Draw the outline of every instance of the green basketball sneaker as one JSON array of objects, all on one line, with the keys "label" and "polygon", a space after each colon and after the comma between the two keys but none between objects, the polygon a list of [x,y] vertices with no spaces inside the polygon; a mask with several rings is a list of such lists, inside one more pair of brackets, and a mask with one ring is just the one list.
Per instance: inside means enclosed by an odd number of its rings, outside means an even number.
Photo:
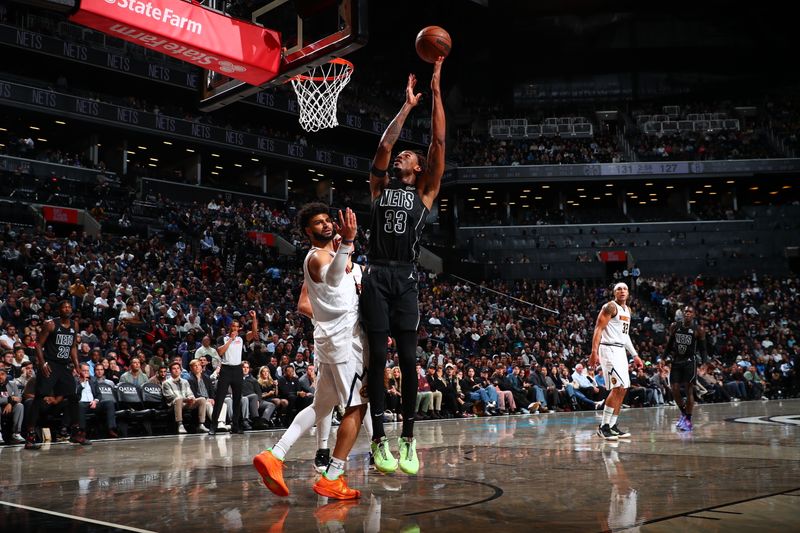
[{"label": "green basketball sneaker", "polygon": [[392,455],[388,440],[384,435],[378,443],[371,441],[371,449],[376,469],[384,473],[391,473],[397,470],[398,464],[398,460]]},{"label": "green basketball sneaker", "polygon": [[419,462],[416,451],[416,439],[414,438],[409,440],[402,437],[398,439],[400,457],[399,462],[400,469],[407,474],[412,475],[417,475],[419,468]]}]

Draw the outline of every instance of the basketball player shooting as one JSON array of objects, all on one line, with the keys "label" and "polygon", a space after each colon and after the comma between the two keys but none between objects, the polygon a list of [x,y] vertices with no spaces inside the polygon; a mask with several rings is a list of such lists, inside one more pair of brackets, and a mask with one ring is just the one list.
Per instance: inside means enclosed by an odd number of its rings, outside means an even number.
[{"label": "basketball player shooting", "polygon": [[[431,144],[426,155],[408,150],[402,151],[392,161],[392,150],[412,109],[418,105],[422,97],[421,93],[415,94],[416,76],[409,74],[405,102],[382,136],[370,172],[370,188],[372,200],[368,265],[363,276],[360,306],[362,321],[367,330],[370,358],[368,373],[368,391],[373,425],[372,450],[377,470],[388,473],[397,470],[398,461],[392,454],[383,428],[384,396],[384,374],[387,352],[387,337],[390,333],[396,340],[400,367],[404,377],[414,376],[419,313],[416,265],[419,255],[420,238],[427,217],[438,194],[444,169],[445,135],[445,116],[440,93],[440,72],[444,57],[439,57],[434,64],[431,82],[432,102]],[[403,417],[402,435],[399,441],[400,469],[408,474],[416,474],[420,468],[413,436],[417,386],[416,379],[403,379],[401,392]]]},{"label": "basketball player shooting", "polygon": [[611,391],[606,399],[601,423],[597,431],[598,435],[607,440],[631,437],[629,432],[620,430],[617,426],[617,421],[623,401],[630,384],[630,376],[626,351],[634,356],[634,365],[638,368],[644,366],[630,340],[631,310],[626,304],[629,295],[626,283],[617,283],[613,288],[614,299],[603,306],[597,319],[592,341],[592,350],[588,365],[595,367],[600,363]]}]

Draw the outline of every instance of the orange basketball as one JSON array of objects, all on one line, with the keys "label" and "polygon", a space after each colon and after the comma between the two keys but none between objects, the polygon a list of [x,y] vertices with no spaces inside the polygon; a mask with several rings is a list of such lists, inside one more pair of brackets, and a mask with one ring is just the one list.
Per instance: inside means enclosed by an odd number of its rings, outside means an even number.
[{"label": "orange basketball", "polygon": [[422,29],[417,35],[415,44],[416,50],[420,58],[429,63],[434,63],[439,56],[447,57],[451,50],[452,41],[448,32],[442,28],[437,26],[429,26]]}]

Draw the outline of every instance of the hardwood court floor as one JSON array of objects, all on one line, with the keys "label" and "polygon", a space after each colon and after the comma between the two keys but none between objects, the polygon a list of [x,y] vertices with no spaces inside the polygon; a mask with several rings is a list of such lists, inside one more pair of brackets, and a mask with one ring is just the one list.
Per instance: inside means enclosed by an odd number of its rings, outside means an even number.
[{"label": "hardwood court floor", "polygon": [[[543,531],[798,531],[800,511],[800,399],[698,406],[692,435],[675,431],[676,407],[624,410],[618,424],[634,434],[629,441],[605,443],[593,434],[599,418],[592,412],[490,418],[418,423],[417,432],[419,456],[423,465],[418,476],[381,475],[367,469],[367,438],[361,435],[348,464],[348,482],[364,493],[356,503],[325,502],[312,491],[315,438],[304,436],[291,452],[284,471],[292,495],[280,500],[266,489],[251,466],[252,457],[278,440],[280,432],[253,432],[246,435],[190,436],[99,441],[90,447],[61,444],[33,452],[18,447],[0,447],[0,530],[14,532],[41,531],[209,531],[301,532],[306,531],[457,531],[462,532]],[[387,434],[397,436],[400,425],[388,425]]]}]

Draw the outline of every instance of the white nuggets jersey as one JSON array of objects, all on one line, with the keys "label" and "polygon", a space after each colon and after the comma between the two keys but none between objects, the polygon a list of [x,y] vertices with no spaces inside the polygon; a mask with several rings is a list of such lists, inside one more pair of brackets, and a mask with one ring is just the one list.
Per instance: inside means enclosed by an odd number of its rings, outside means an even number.
[{"label": "white nuggets jersey", "polygon": [[615,316],[611,318],[606,326],[602,331],[601,344],[616,346],[626,346],[630,340],[629,334],[631,318],[630,311],[627,306],[621,306],[614,301],[610,303],[616,306],[617,312]]},{"label": "white nuggets jersey", "polygon": [[351,356],[352,340],[358,326],[358,295],[356,289],[356,282],[353,271],[346,273],[339,286],[333,287],[323,282],[317,283],[310,276],[308,270],[308,261],[313,253],[327,253],[333,256],[333,252],[316,248],[311,248],[304,261],[304,277],[314,318],[314,334],[316,355],[320,362],[329,363],[338,363],[347,361]]}]

